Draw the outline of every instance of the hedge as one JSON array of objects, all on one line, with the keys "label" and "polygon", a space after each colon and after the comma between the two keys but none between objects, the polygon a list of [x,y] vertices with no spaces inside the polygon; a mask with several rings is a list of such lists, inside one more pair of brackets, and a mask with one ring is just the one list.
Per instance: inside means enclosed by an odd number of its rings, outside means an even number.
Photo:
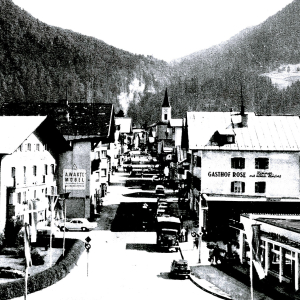
[{"label": "hedge", "polygon": [[[83,241],[79,240],[70,240],[66,240],[66,248],[65,255],[60,257],[54,266],[32,276],[28,276],[28,285],[27,283],[28,294],[41,290],[50,286],[54,284],[66,276],[76,264],[80,256],[85,249]],[[24,295],[25,285],[25,279],[21,279],[14,281],[0,284],[0,299],[10,299],[20,297]]]}]

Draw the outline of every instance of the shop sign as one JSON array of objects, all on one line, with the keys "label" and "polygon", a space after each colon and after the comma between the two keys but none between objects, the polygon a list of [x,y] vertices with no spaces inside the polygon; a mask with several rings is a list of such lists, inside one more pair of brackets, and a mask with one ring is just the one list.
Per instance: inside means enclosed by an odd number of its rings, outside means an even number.
[{"label": "shop sign", "polygon": [[231,177],[234,178],[244,178],[248,177],[261,178],[281,178],[281,175],[277,174],[273,174],[273,172],[269,172],[257,171],[257,174],[251,174],[247,176],[246,172],[222,172],[216,171],[218,172],[208,172],[208,177],[218,177],[227,178]]},{"label": "shop sign", "polygon": [[63,187],[68,190],[84,190],[86,185],[86,170],[84,169],[78,169],[74,170],[70,169],[64,169],[63,174]]}]

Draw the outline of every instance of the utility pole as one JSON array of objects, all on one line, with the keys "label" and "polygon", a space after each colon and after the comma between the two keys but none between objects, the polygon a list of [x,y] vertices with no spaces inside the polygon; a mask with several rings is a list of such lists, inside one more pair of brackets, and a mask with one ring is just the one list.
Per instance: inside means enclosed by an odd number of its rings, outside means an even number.
[{"label": "utility pole", "polygon": [[202,196],[203,195],[199,194],[199,206],[198,204],[199,208],[199,231],[198,244],[199,254],[198,263],[201,263],[201,253],[202,237],[202,225],[201,227],[202,221]]}]

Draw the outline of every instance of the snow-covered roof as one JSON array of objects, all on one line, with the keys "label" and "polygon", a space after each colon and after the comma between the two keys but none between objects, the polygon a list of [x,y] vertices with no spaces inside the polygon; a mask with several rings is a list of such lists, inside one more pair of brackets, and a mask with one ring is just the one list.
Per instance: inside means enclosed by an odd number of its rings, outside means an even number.
[{"label": "snow-covered roof", "polygon": [[10,154],[14,152],[23,142],[27,138],[34,132],[47,117],[45,116],[0,116],[0,154]]},{"label": "snow-covered roof", "polygon": [[132,119],[130,118],[116,117],[115,119],[115,123],[116,125],[120,125],[120,132],[123,133],[131,133],[132,131]]},{"label": "snow-covered roof", "polygon": [[170,122],[170,126],[173,127],[182,127],[182,119],[171,119]]},{"label": "snow-covered roof", "polygon": [[[239,113],[225,112],[187,112],[187,118],[189,149],[193,149],[206,150],[210,149],[233,150],[280,151],[300,151],[300,121],[298,116],[259,116],[252,113],[245,113],[245,118],[247,118],[247,125],[242,127],[242,117]],[[234,143],[221,145],[216,145],[211,142],[212,136],[218,131],[221,132],[234,132]]]}]

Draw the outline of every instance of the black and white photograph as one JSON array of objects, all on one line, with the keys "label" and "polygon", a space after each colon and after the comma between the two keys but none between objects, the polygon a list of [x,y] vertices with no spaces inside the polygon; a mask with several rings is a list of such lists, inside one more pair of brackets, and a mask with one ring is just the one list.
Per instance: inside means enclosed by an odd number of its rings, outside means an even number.
[{"label": "black and white photograph", "polygon": [[300,300],[300,0],[84,0],[0,0],[0,299],[25,300],[186,300],[190,299],[217,300]]}]

